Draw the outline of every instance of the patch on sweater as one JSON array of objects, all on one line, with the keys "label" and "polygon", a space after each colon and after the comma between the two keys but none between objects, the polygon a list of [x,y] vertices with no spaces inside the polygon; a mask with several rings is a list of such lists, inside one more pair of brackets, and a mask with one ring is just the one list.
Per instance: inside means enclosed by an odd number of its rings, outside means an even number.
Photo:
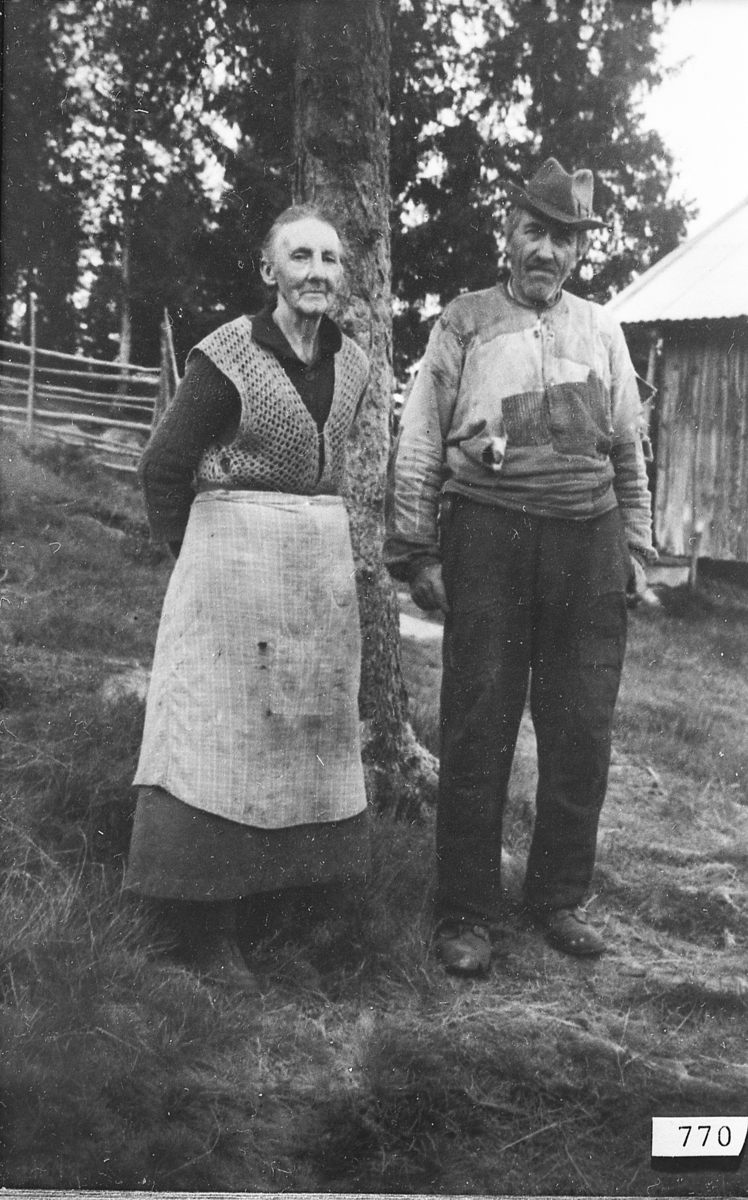
[{"label": "patch on sweater", "polygon": [[535,446],[551,444],[557,453],[569,456],[604,457],[609,454],[612,444],[612,430],[609,398],[602,380],[591,371],[586,381],[570,382],[550,386],[543,392],[524,393],[503,398],[502,405],[508,443],[515,446]]},{"label": "patch on sweater", "polygon": [[466,456],[495,474],[502,469],[506,457],[507,437],[503,420],[493,427],[493,432],[488,432],[487,421],[481,420],[468,427],[464,437],[448,439],[447,446],[458,446]]}]

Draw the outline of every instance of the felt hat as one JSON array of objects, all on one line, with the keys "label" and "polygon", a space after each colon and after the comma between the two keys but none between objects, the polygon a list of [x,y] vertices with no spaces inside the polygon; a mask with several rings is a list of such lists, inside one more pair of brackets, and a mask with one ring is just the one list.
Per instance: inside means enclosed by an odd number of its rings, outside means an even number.
[{"label": "felt hat", "polygon": [[606,223],[592,215],[593,177],[591,170],[578,170],[571,174],[566,171],[556,159],[552,157],[546,160],[524,189],[508,181],[501,182],[513,204],[540,217],[576,230],[587,230],[606,227]]}]

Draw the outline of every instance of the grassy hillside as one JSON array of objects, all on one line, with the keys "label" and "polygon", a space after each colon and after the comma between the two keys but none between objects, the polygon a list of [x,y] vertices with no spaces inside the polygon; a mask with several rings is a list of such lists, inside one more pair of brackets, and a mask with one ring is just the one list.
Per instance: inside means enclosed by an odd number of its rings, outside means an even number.
[{"label": "grassy hillside", "polygon": [[[707,578],[696,598],[676,592],[662,610],[634,614],[592,905],[611,948],[598,963],[569,960],[547,947],[520,911],[519,886],[532,823],[533,731],[523,728],[508,820],[507,926],[488,982],[464,982],[444,976],[430,952],[433,827],[375,822],[373,876],[360,894],[297,893],[246,908],[243,940],[263,988],[260,1001],[223,994],[160,957],[145,916],[120,891],[133,802],[132,778],[143,718],[142,684],[150,659],[170,561],[150,545],[136,487],[99,473],[69,450],[30,453],[5,432],[2,445],[0,737],[3,755],[0,933],[2,1158],[0,1184],[14,1188],[638,1195],[748,1195],[746,1161],[682,1173],[649,1161],[652,1115],[737,1115],[747,1110],[748,783],[744,752],[748,733],[748,593],[738,584]],[[404,656],[415,724],[434,750],[439,673],[438,643],[405,639]]]}]

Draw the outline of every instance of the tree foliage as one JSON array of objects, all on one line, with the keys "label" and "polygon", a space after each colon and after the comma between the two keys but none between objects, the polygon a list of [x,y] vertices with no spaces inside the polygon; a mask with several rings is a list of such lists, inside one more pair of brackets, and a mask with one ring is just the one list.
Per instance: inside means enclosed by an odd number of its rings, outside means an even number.
[{"label": "tree foliage", "polygon": [[393,172],[395,207],[401,222],[394,244],[396,294],[403,306],[395,321],[401,367],[419,354],[426,337],[419,316],[424,297],[432,293],[441,305],[460,291],[490,285],[495,279],[497,253],[502,249],[502,179],[525,183],[548,156],[557,157],[567,169],[592,168],[596,178],[595,209],[611,227],[594,237],[570,287],[602,302],[679,243],[692,210],[667,196],[673,176],[673,158],[657,133],[645,128],[641,101],[664,78],[657,52],[670,5],[639,4],[636,0],[458,0],[446,6],[441,0],[412,0],[407,16],[434,21],[438,36],[431,51],[420,46],[438,72],[416,58],[414,73],[402,47],[395,68],[407,76],[403,94],[406,108],[413,104],[408,88],[425,106],[420,158],[414,159],[411,129],[395,119],[393,160],[407,162],[407,169]]},{"label": "tree foliage", "polygon": [[[57,348],[80,346],[112,357],[131,334],[134,359],[155,362],[161,313],[167,306],[176,324],[178,358],[210,327],[261,303],[256,267],[260,236],[294,191],[293,91],[297,32],[293,4],[231,0],[192,0],[187,20],[182,0],[10,0],[6,22],[2,285],[5,329],[31,286],[39,293],[43,339]],[[424,318],[461,290],[491,285],[501,250],[502,179],[526,180],[549,154],[557,156],[568,169],[589,165],[596,173],[596,209],[611,226],[594,240],[572,286],[602,301],[678,243],[690,212],[668,197],[674,162],[658,135],[644,129],[641,100],[661,80],[657,44],[671,0],[643,6],[635,0],[392,0],[391,129],[391,216],[396,365],[399,373],[422,352],[429,324]]]},{"label": "tree foliage", "polygon": [[585,271],[577,281],[578,290],[604,301],[627,281],[634,270],[646,269],[654,260],[675,247],[689,214],[682,204],[666,199],[673,174],[673,158],[656,132],[645,129],[641,103],[645,93],[663,81],[656,51],[663,23],[662,10],[630,0],[593,0],[581,5],[572,0],[551,0],[528,8],[522,0],[508,0],[504,21],[495,9],[486,10],[488,39],[478,66],[479,82],[487,95],[497,92],[491,81],[502,77],[514,62],[517,82],[528,93],[525,108],[526,139],[515,143],[515,154],[504,158],[509,178],[526,177],[538,161],[553,153],[575,168],[583,165],[592,168],[596,177],[595,209],[610,225],[610,233],[599,235],[593,247],[594,278]]},{"label": "tree foliage", "polygon": [[77,186],[76,168],[68,153],[67,76],[58,8],[41,0],[16,1],[5,6],[4,35],[3,82],[2,202],[1,266],[3,325],[7,331],[17,304],[24,305],[31,290],[38,291],[40,302],[40,339],[55,337],[70,339],[75,335],[72,297],[78,278],[78,230],[84,198]]},{"label": "tree foliage", "polygon": [[175,0],[79,0],[63,6],[69,24],[70,58],[70,132],[86,186],[84,235],[86,258],[96,277],[82,321],[92,348],[102,350],[107,338],[118,337],[120,350],[130,357],[122,344],[134,333],[138,359],[152,359],[157,350],[160,315],[164,304],[190,305],[200,280],[194,245],[209,225],[212,207],[202,175],[210,157],[210,144],[202,124],[210,89],[210,58],[211,0],[195,4],[204,32],[203,49],[196,54],[189,41],[183,6]]}]

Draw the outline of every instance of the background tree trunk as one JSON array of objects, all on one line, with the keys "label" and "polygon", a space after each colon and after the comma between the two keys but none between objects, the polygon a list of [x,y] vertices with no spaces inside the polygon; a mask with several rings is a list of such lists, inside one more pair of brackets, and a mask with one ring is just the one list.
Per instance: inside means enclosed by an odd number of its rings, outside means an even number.
[{"label": "background tree trunk", "polygon": [[122,364],[130,364],[132,349],[132,257],[133,235],[133,164],[135,149],[133,104],[134,100],[131,94],[128,99],[129,108],[126,133],[123,150],[124,175],[122,205],[122,243],[120,309],[120,341],[118,359]]},{"label": "background tree trunk", "polygon": [[350,295],[340,324],[366,351],[371,363],[371,380],[350,448],[346,490],[357,574],[363,641],[361,712],[365,730],[364,755],[370,799],[376,808],[393,808],[399,815],[414,816],[435,796],[436,762],[417,742],[407,720],[407,698],[402,678],[397,598],[381,558],[386,470],[390,439],[392,386],[392,335],[389,206],[389,106],[390,28],[389,0],[306,0],[296,6],[297,28],[294,122],[296,164],[295,199],[328,203],[337,213],[349,248]]}]

